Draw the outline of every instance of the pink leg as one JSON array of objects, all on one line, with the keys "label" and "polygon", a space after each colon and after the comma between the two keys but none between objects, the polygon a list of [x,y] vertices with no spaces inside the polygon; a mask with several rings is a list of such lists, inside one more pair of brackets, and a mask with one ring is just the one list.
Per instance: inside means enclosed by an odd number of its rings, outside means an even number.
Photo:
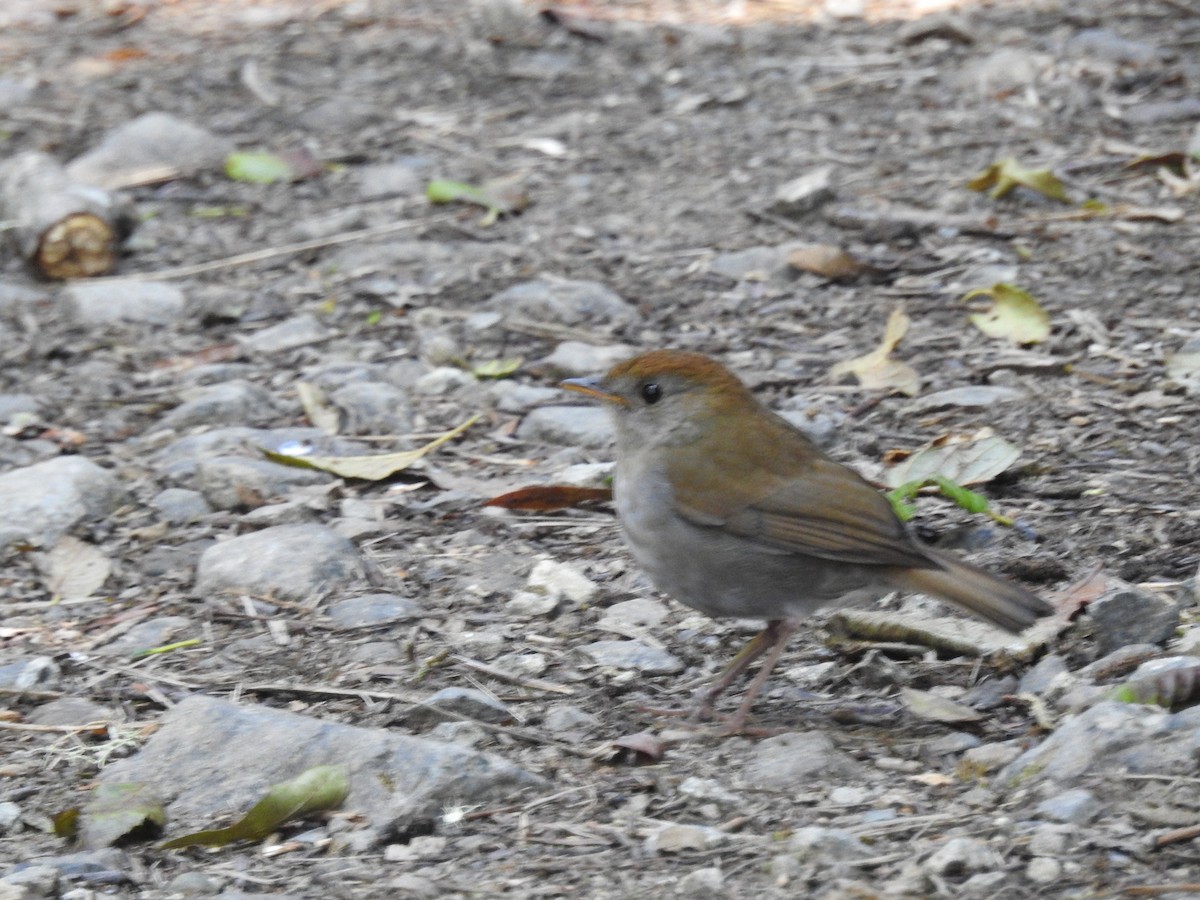
[{"label": "pink leg", "polygon": [[769,623],[767,629],[763,632],[763,636],[770,634],[769,651],[755,678],[748,689],[746,695],[734,716],[728,721],[723,732],[727,734],[738,734],[742,732],[754,701],[777,664],[782,653],[797,627],[797,623],[778,620]]}]

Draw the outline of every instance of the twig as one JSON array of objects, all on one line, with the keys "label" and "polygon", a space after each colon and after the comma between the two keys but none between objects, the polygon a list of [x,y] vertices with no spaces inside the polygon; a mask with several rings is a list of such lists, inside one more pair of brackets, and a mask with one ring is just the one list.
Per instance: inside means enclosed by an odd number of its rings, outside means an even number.
[{"label": "twig", "polygon": [[1176,893],[1200,893],[1200,883],[1182,883],[1167,885],[1144,885],[1127,887],[1122,890],[1127,896],[1144,897],[1153,897]]},{"label": "twig", "polygon": [[1163,833],[1156,838],[1154,844],[1156,848],[1162,847],[1171,844],[1190,840],[1200,836],[1200,823],[1188,826],[1174,829]]},{"label": "twig", "polygon": [[105,729],[116,723],[102,720],[80,725],[47,725],[20,723],[0,722],[0,730],[16,731],[20,732],[74,734]]},{"label": "twig", "polygon": [[457,655],[451,655],[450,660],[473,670],[507,682],[531,689],[566,695],[575,695],[575,690],[567,686],[535,678],[528,678],[515,673],[509,672],[476,660]]},{"label": "twig", "polygon": [[49,691],[4,687],[0,687],[0,696],[10,696],[20,698],[36,700],[49,700],[58,699],[65,695],[61,692],[55,691]]}]

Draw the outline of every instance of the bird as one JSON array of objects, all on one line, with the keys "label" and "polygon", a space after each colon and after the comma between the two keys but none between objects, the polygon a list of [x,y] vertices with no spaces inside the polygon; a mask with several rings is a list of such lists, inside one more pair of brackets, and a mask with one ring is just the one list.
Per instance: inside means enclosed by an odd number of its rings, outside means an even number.
[{"label": "bird", "polygon": [[767,620],[765,626],[700,696],[692,718],[712,718],[717,700],[759,657],[765,657],[737,711],[727,721],[726,734],[743,732],[754,701],[794,632],[821,606],[856,604],[899,588],[935,596],[1010,632],[1020,632],[1054,609],[1022,586],[921,544],[896,515],[886,497],[854,470],[831,458],[800,430],[758,401],[742,381],[715,359],[695,352],[659,348],[616,363],[605,375],[565,379],[560,386],[604,403],[614,418],[616,457],[612,495],[623,535],[633,558],[656,588],[706,615]]}]

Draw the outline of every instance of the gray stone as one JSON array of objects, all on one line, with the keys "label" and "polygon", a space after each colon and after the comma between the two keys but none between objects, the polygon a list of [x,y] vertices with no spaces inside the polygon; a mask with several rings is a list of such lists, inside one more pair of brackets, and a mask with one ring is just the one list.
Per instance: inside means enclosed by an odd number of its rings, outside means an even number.
[{"label": "gray stone", "polygon": [[407,434],[412,431],[412,409],[407,393],[389,384],[377,382],[357,382],[343,386],[329,395],[329,401],[341,411],[342,417],[340,431],[345,434],[364,435],[394,435]]},{"label": "gray stone", "polygon": [[1020,678],[1018,691],[1022,693],[1042,694],[1049,690],[1056,680],[1068,672],[1066,661],[1061,656],[1050,654],[1041,659]]},{"label": "gray stone", "polygon": [[849,755],[837,749],[829,736],[820,731],[786,733],[765,739],[751,748],[742,773],[742,779],[746,787],[756,790],[771,792],[786,792],[795,791],[816,781],[862,777],[864,773],[863,767]]},{"label": "gray stone", "polygon": [[675,895],[682,897],[709,898],[723,898],[727,896],[723,874],[720,868],[716,866],[709,866],[693,870],[679,879],[675,887]]},{"label": "gray stone", "polygon": [[257,595],[277,596],[285,599],[311,601],[318,596],[366,579],[366,571],[362,558],[353,544],[326,527],[315,524],[277,526],[215,544],[204,552],[198,564],[195,593],[201,597],[225,591],[242,591]]},{"label": "gray stone", "polygon": [[556,378],[601,375],[618,363],[632,357],[636,352],[635,348],[624,344],[606,345],[596,345],[573,341],[566,341],[558,344],[549,356],[539,360],[537,365]]},{"label": "gray stone", "polygon": [[599,449],[610,447],[614,438],[613,424],[607,411],[597,406],[549,406],[535,409],[526,416],[518,427],[516,435],[519,439],[536,442]]},{"label": "gray stone", "polygon": [[1094,820],[1103,809],[1103,805],[1091,791],[1080,788],[1062,792],[1046,799],[1037,805],[1037,813],[1045,818],[1058,822],[1077,825],[1085,825]]},{"label": "gray stone", "polygon": [[524,413],[534,408],[556,402],[563,396],[560,388],[526,384],[508,379],[501,379],[487,387],[487,395],[498,411],[513,413]]},{"label": "gray stone", "polygon": [[63,878],[72,878],[130,872],[131,862],[127,855],[119,849],[109,847],[50,856],[40,857],[15,865],[5,880],[10,879],[14,873],[24,871],[32,867],[51,867]]},{"label": "gray stone", "polygon": [[1026,878],[1035,883],[1042,884],[1050,884],[1057,883],[1062,876],[1062,865],[1058,860],[1045,857],[1036,857],[1027,864],[1025,872]]},{"label": "gray stone", "polygon": [[452,366],[438,366],[419,377],[414,386],[414,391],[419,394],[427,396],[447,396],[452,395],[465,388],[478,386],[478,381],[472,374],[460,368]]},{"label": "gray stone", "polygon": [[924,865],[927,870],[936,876],[947,877],[959,877],[1003,869],[1004,863],[1000,855],[986,843],[978,839],[965,837],[956,837],[949,840],[925,860]]},{"label": "gray stone", "polygon": [[240,337],[239,342],[249,353],[267,355],[283,352],[327,339],[334,334],[312,315],[307,313],[296,316],[252,334]]},{"label": "gray stone", "polygon": [[52,546],[67,532],[79,524],[107,516],[126,500],[125,491],[111,473],[87,459],[77,456],[64,456],[0,474],[0,550],[16,542],[25,542],[44,547]]},{"label": "gray stone", "polygon": [[1028,396],[1025,392],[1015,388],[998,385],[972,385],[939,391],[911,401],[908,407],[915,413],[921,414],[952,407],[967,409],[983,410],[1001,404],[1028,400]]},{"label": "gray stone", "polygon": [[253,705],[241,706],[206,696],[190,695],[164,714],[161,727],[135,756],[109,765],[100,777],[103,783],[140,782],[163,795],[172,832],[182,834],[194,827],[208,827],[212,820],[233,810],[250,808],[270,785],[289,780],[314,766],[336,764],[348,767],[350,791],[341,809],[364,819],[373,844],[440,817],[446,805],[510,796],[523,789],[545,787],[543,780],[497,757],[381,729],[360,728]]},{"label": "gray stone", "polygon": [[163,519],[173,525],[183,525],[196,521],[212,511],[201,492],[180,488],[169,488],[162,491],[151,500],[151,504],[160,514]]},{"label": "gray stone", "polygon": [[816,210],[834,198],[833,177],[833,167],[826,166],[817,168],[782,185],[777,190],[770,209],[773,213],[791,218],[800,218]]},{"label": "gray stone", "polygon": [[182,403],[163,416],[160,423],[162,427],[180,430],[201,425],[240,425],[269,421],[278,414],[278,410],[270,394],[255,384],[239,379],[202,387],[189,392]]},{"label": "gray stone", "polygon": [[791,277],[791,271],[788,265],[788,258],[795,245],[787,244],[772,246],[759,246],[719,254],[710,264],[710,271],[734,280],[764,280],[775,279],[779,280]]},{"label": "gray stone", "polygon": [[492,296],[485,305],[489,309],[538,322],[550,322],[568,325],[593,324],[627,324],[639,320],[641,316],[637,309],[604,285],[595,282],[560,279],[539,279],[514,285]]},{"label": "gray stone", "polygon": [[1092,624],[1099,652],[1105,655],[1127,644],[1146,643],[1157,644],[1171,637],[1179,624],[1180,616],[1178,606],[1167,598],[1156,593],[1133,589],[1122,589],[1094,600],[1087,606],[1087,617]]},{"label": "gray stone", "polygon": [[630,630],[649,628],[659,625],[665,620],[668,614],[668,608],[664,603],[648,598],[635,598],[630,600],[620,602],[606,609],[603,615],[597,624],[598,628],[624,633]]},{"label": "gray stone", "polygon": [[423,187],[423,179],[417,168],[408,163],[383,163],[358,167],[357,174],[359,196],[365,200],[378,200],[393,197],[401,197],[419,193]]},{"label": "gray stone", "polygon": [[224,886],[222,880],[211,875],[197,871],[179,873],[167,883],[166,889],[169,893],[187,896],[209,896],[219,894]]},{"label": "gray stone", "polygon": [[390,593],[373,593],[343,600],[330,604],[327,610],[327,614],[337,627],[347,629],[372,627],[419,618],[424,612],[421,606],[413,600]]},{"label": "gray stone", "polygon": [[841,829],[818,826],[809,826],[798,829],[790,838],[788,844],[789,851],[802,862],[823,865],[840,862],[850,862],[874,855],[872,850],[859,838]]},{"label": "gray stone", "polygon": [[647,852],[651,854],[677,853],[687,851],[699,851],[708,850],[728,842],[730,835],[716,827],[687,824],[672,823],[659,826],[646,838],[645,845]]},{"label": "gray stone", "polygon": [[647,675],[657,675],[676,674],[684,669],[683,663],[676,657],[666,651],[635,640],[605,640],[587,644],[577,648],[576,653],[586,661],[596,665],[628,670],[634,670]]},{"label": "gray stone", "polygon": [[1086,28],[1076,33],[1067,40],[1064,47],[1072,55],[1089,56],[1114,62],[1142,66],[1156,62],[1161,54],[1158,48],[1149,43],[1128,39],[1107,28]]},{"label": "gray stone", "polygon": [[297,488],[331,483],[335,477],[329,473],[317,470],[283,465],[266,459],[231,456],[201,460],[196,471],[196,485],[207,502],[217,509],[232,510],[256,506],[269,500],[285,497]]},{"label": "gray stone", "polygon": [[18,690],[56,690],[61,680],[61,669],[52,657],[41,656],[17,661],[0,666],[0,687]]},{"label": "gray stone", "polygon": [[174,284],[117,279],[104,281],[74,281],[64,288],[61,297],[65,313],[81,324],[93,326],[111,325],[124,322],[157,325],[169,325],[183,318],[186,306],[185,295]]},{"label": "gray stone", "polygon": [[555,735],[556,738],[573,743],[578,743],[601,727],[602,721],[590,711],[569,704],[553,707],[547,712],[542,722],[543,729]]},{"label": "gray stone", "polygon": [[10,886],[21,888],[24,892],[24,898],[56,897],[60,877],[59,872],[54,866],[43,864],[33,864],[13,871],[3,877],[0,883]]},{"label": "gray stone", "polygon": [[40,413],[41,404],[36,397],[28,394],[0,394],[0,424],[12,423],[15,417],[22,417],[36,420]]},{"label": "gray stone", "polygon": [[584,604],[589,602],[598,594],[599,586],[593,582],[576,566],[569,563],[543,559],[535,563],[528,577],[527,587],[530,591],[563,598],[577,604]]},{"label": "gray stone", "polygon": [[0,804],[0,834],[4,834],[11,830],[20,820],[22,813],[22,809],[19,804],[11,801],[2,801]]},{"label": "gray stone", "polygon": [[84,697],[61,697],[43,704],[31,712],[27,720],[34,724],[52,726],[76,726],[96,722],[106,722],[119,721],[112,710]]},{"label": "gray stone", "polygon": [[971,769],[987,773],[999,769],[1015,760],[1022,752],[1020,745],[1014,740],[1004,742],[987,743],[966,750],[963,755],[963,762],[969,765]]},{"label": "gray stone", "polygon": [[159,616],[140,622],[121,634],[108,644],[102,645],[101,650],[108,655],[125,656],[171,643],[184,637],[190,632],[198,633],[195,623],[192,619],[182,616]]},{"label": "gray stone", "polygon": [[1080,834],[1080,829],[1076,826],[1068,824],[1052,823],[1045,823],[1037,826],[1030,839],[1028,851],[1036,856],[1059,856],[1065,854]]},{"label": "gray stone", "polygon": [[205,170],[219,171],[223,167],[226,157],[236,149],[230,138],[215,135],[192,123],[163,112],[150,112],[117,126],[107,133],[96,147],[73,160],[66,169],[73,180],[102,187],[125,186],[131,176],[139,177],[147,170],[168,169],[186,176]]},{"label": "gray stone", "polygon": [[484,692],[467,688],[452,687],[442,689],[420,704],[407,711],[405,718],[409,724],[416,725],[442,721],[444,719],[461,717],[491,724],[502,724],[514,722],[515,717],[507,707]]}]

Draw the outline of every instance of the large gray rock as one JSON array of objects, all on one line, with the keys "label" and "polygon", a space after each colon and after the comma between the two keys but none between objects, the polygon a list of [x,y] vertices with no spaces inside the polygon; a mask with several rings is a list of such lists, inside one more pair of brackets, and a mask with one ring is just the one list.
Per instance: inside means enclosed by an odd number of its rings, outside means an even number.
[{"label": "large gray rock", "polygon": [[642,318],[638,310],[604,285],[595,282],[560,279],[539,279],[513,285],[490,298],[485,306],[506,315],[514,315],[540,322],[553,322],[569,325],[608,323],[631,323]]},{"label": "large gray rock", "polygon": [[125,322],[158,325],[168,325],[181,319],[185,313],[186,301],[183,292],[175,285],[159,282],[144,282],[117,279],[92,282],[76,281],[63,289],[62,301],[65,312],[80,323],[88,325],[109,325]]},{"label": "large gray rock", "polygon": [[118,481],[111,473],[85,458],[77,456],[64,456],[0,474],[0,550],[20,541],[46,547],[50,546],[78,523],[98,519],[112,512],[126,500],[126,493]]},{"label": "large gray rock", "polygon": [[544,787],[542,779],[499,758],[455,745],[416,738],[382,729],[360,728],[258,706],[241,706],[206,696],[190,696],[166,713],[161,726],[139,753],[104,769],[103,783],[136,782],[150,786],[165,800],[171,834],[180,834],[192,828],[210,827],[214,818],[252,807],[270,785],[292,779],[313,766],[339,764],[348,767],[350,789],[341,809],[360,815],[377,841],[433,819],[448,805],[512,795],[524,789]]},{"label": "large gray rock", "polygon": [[205,500],[215,508],[229,510],[240,509],[276,498],[285,497],[295,488],[328,483],[335,479],[331,474],[317,470],[287,466],[264,459],[233,456],[221,456],[203,460],[198,465],[196,485]]},{"label": "large gray rock", "polygon": [[218,543],[208,548],[201,557],[197,569],[195,592],[202,596],[225,591],[239,591],[294,600],[308,600],[367,578],[366,568],[358,551],[350,541],[322,525],[312,523],[276,526]]},{"label": "large gray rock", "polygon": [[612,422],[607,411],[597,406],[546,406],[534,410],[526,416],[517,429],[517,438],[546,443],[599,449],[607,447],[613,442],[614,431]]}]

